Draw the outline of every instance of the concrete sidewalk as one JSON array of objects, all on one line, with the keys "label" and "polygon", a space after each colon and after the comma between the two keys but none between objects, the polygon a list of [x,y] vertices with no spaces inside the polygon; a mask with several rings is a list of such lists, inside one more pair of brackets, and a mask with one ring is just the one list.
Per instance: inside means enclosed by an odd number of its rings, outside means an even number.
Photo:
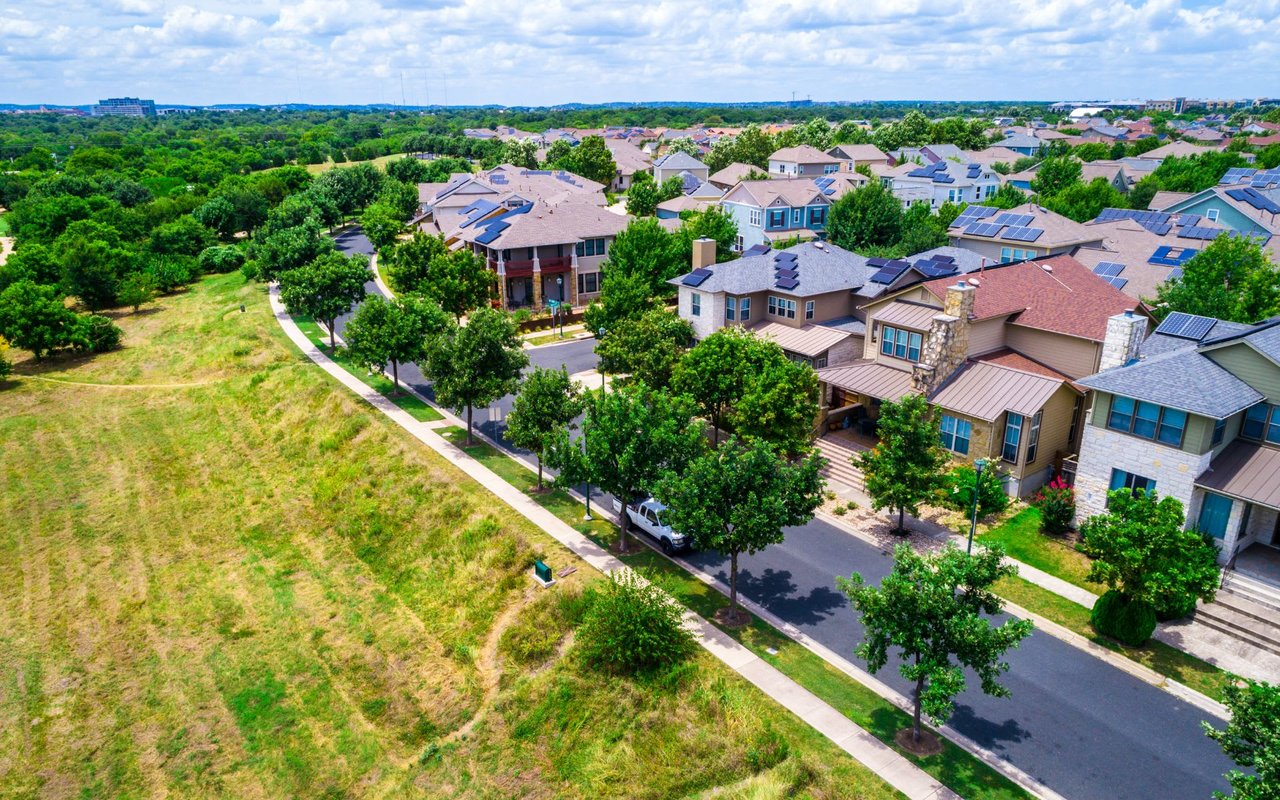
[{"label": "concrete sidewalk", "polygon": [[[698,615],[686,610],[685,620],[704,649],[822,734],[908,798],[923,800],[960,797],[914,764]],[[270,288],[271,308],[283,330],[302,352],[334,378],[432,449],[594,568],[606,574],[629,569],[621,561],[445,439],[427,423],[420,422],[328,358],[298,328],[279,301],[277,286]]]}]

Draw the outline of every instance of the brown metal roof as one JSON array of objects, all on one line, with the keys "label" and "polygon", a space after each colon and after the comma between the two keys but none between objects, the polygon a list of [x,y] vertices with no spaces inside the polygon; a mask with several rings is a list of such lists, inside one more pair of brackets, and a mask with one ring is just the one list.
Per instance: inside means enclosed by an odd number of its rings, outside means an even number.
[{"label": "brown metal roof", "polygon": [[1280,449],[1237,440],[1225,448],[1206,471],[1196,479],[1195,484],[1209,490],[1266,506],[1275,509],[1280,509]]},{"label": "brown metal roof", "polygon": [[971,362],[965,364],[955,377],[951,378],[930,400],[932,404],[963,415],[992,422],[1007,410],[1028,416],[1038,412],[1063,384],[1063,380],[1008,368],[991,362]]},{"label": "brown metal roof", "polygon": [[845,390],[895,402],[912,392],[911,373],[868,360],[865,360],[846,365],[819,370],[818,375],[821,381]]},{"label": "brown metal roof", "polygon": [[812,324],[807,324],[798,328],[775,322],[761,322],[749,329],[755,334],[773,341],[785,350],[807,357],[816,357],[827,351],[831,347],[843,341],[851,335],[847,332]]},{"label": "brown metal roof", "polygon": [[894,301],[882,310],[875,314],[874,321],[886,324],[895,325],[927,332],[930,328],[933,317],[943,312],[940,308],[902,301]]}]

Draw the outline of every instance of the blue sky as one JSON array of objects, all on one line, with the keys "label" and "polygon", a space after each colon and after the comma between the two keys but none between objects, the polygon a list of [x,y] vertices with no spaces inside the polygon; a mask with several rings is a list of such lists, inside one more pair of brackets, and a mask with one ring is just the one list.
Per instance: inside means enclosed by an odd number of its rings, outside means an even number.
[{"label": "blue sky", "polygon": [[139,95],[163,102],[482,103],[541,105],[570,102],[678,100],[721,101],[812,97],[815,101],[874,99],[1028,99],[1280,96],[1280,0],[962,0],[650,0],[643,2],[556,0],[255,0],[25,0],[0,6],[0,102],[87,103],[106,96]]}]

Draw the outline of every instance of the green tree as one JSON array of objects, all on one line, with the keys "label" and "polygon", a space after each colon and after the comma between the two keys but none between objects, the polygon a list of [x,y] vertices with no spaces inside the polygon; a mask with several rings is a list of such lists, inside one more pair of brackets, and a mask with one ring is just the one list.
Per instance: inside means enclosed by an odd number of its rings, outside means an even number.
[{"label": "green tree", "polygon": [[910,206],[902,216],[902,232],[899,244],[904,254],[915,254],[938,247],[945,246],[948,242],[945,225],[951,220],[944,222],[940,212],[936,217],[932,212],[929,203],[922,201],[917,201]]},{"label": "green tree", "polygon": [[808,523],[821,502],[824,482],[819,473],[824,459],[812,453],[797,461],[790,461],[763,440],[743,441],[731,436],[724,444],[697,457],[678,473],[667,472],[657,486],[654,494],[667,506],[666,519],[673,529],[693,538],[698,546],[730,557],[730,604],[727,621],[733,624],[745,623],[738,603],[737,580],[739,555],[752,554],[783,541],[784,528]]},{"label": "green tree", "polygon": [[548,146],[546,150],[544,163],[547,167],[552,168],[569,169],[573,146],[567,141],[563,139],[557,139]]},{"label": "green tree", "polygon": [[1158,181],[1149,175],[1140,180],[1130,189],[1126,198],[1127,203],[1131,208],[1143,210],[1147,209],[1154,196],[1161,188]]},{"label": "green tree", "polygon": [[137,313],[142,305],[154,300],[156,293],[155,279],[149,274],[145,272],[134,272],[126,276],[120,283],[118,294],[118,300],[121,304],[132,307],[133,312]]},{"label": "green tree", "polygon": [[510,140],[505,143],[500,158],[501,162],[528,169],[537,169],[537,144],[531,140],[522,141]]},{"label": "green tree", "polygon": [[[1229,800],[1276,800],[1280,795],[1280,687],[1264,682],[1247,679],[1243,682],[1229,683],[1224,688],[1224,702],[1232,714],[1226,729],[1217,729],[1205,722],[1201,722],[1206,734],[1221,746],[1225,754],[1239,766],[1251,771],[1234,770],[1225,775],[1233,790]],[[1215,791],[1216,798],[1227,800],[1227,796]]]},{"label": "green tree", "polygon": [[457,319],[475,309],[487,306],[494,292],[496,276],[489,269],[484,258],[464,248],[433,257],[428,269],[428,279],[425,285],[419,283],[419,291],[436,301]]},{"label": "green tree", "polygon": [[373,371],[384,372],[386,365],[391,364],[394,391],[399,394],[398,369],[400,364],[427,359],[429,340],[448,329],[448,317],[438,305],[426,299],[410,295],[400,299],[387,300],[373,293],[363,300],[344,330],[347,351],[357,363]]},{"label": "green tree", "polygon": [[736,223],[731,215],[715,205],[702,211],[689,211],[682,214],[682,223],[674,234],[673,251],[673,262],[682,269],[691,263],[694,241],[703,238],[713,239],[716,243],[716,262],[724,262],[736,258],[733,248],[738,234]]},{"label": "green tree", "polygon": [[1042,161],[1031,182],[1031,187],[1033,191],[1045,198],[1051,197],[1080,182],[1082,173],[1081,161],[1068,156],[1046,158]]},{"label": "green tree", "polygon": [[467,425],[467,445],[473,444],[473,410],[476,405],[484,406],[516,391],[522,370],[529,362],[510,315],[502,311],[485,307],[471,314],[465,326],[452,325],[432,342],[428,359],[428,376],[433,382],[437,400],[459,414],[465,410]]},{"label": "green tree", "polygon": [[905,534],[905,513],[917,514],[920,505],[930,499],[940,485],[942,468],[949,459],[941,444],[939,425],[923,396],[911,394],[896,402],[885,402],[881,407],[877,423],[879,442],[874,448],[858,455],[855,463],[864,473],[866,490],[876,511],[886,508],[898,510],[897,533]]},{"label": "green tree", "polygon": [[255,241],[251,252],[258,264],[262,279],[270,281],[282,277],[284,273],[303,267],[322,257],[336,255],[332,241],[324,234],[320,222],[314,217],[307,217],[298,225],[270,231]]},{"label": "green tree", "polygon": [[731,427],[740,437],[767,441],[785,455],[794,456],[804,451],[811,445],[819,407],[819,383],[816,373],[808,364],[791,360],[776,343],[758,339],[748,349],[747,373],[743,392],[731,408],[728,420]]},{"label": "green tree", "polygon": [[587,136],[572,150],[569,157],[570,171],[609,187],[617,174],[617,166],[602,136]]},{"label": "green tree", "polygon": [[1249,166],[1239,153],[1207,151],[1200,154],[1183,157],[1172,156],[1164,159],[1151,176],[1158,181],[1161,188],[1167,191],[1186,192],[1198,192],[1216,185],[1229,168]]},{"label": "green tree", "polygon": [[855,650],[873,675],[888,663],[891,649],[899,649],[899,674],[915,683],[912,739],[917,746],[921,741],[922,714],[938,725],[944,724],[954,711],[954,698],[966,689],[965,668],[977,673],[983,692],[994,697],[1009,697],[1009,690],[996,681],[1010,666],[1002,660],[1009,649],[1017,647],[1034,629],[1030,620],[1010,619],[995,627],[988,618],[1001,612],[1002,601],[990,588],[998,579],[1016,574],[1016,568],[1002,562],[1005,555],[999,546],[984,548],[970,557],[950,544],[943,551],[928,555],[917,554],[908,544],[895,547],[893,571],[876,587],[867,586],[860,574],[854,573],[849,579],[837,578],[837,584],[861,616],[866,638]]},{"label": "green tree", "polygon": [[1011,184],[1006,183],[1001,186],[993,196],[984,200],[983,205],[986,205],[1007,210],[1015,208],[1027,202],[1027,195]]},{"label": "green tree", "polygon": [[52,285],[59,283],[62,275],[62,266],[55,252],[47,246],[37,243],[27,243],[10,253],[6,262],[0,265],[0,290],[20,280],[29,280],[37,284]]},{"label": "green tree", "polygon": [[283,273],[279,277],[281,300],[290,314],[307,316],[326,325],[329,329],[331,347],[336,347],[334,325],[336,320],[365,298],[365,285],[371,277],[365,256],[348,256],[330,251],[306,265]]},{"label": "green tree", "polygon": [[844,249],[855,250],[859,248],[889,246],[897,243],[902,233],[903,214],[901,202],[878,181],[873,181],[844,195],[832,205],[828,216],[827,233],[831,242]]},{"label": "green tree", "polygon": [[666,389],[670,384],[675,366],[693,343],[694,335],[692,326],[676,314],[663,308],[653,308],[637,318],[620,320],[613,328],[608,328],[606,334],[596,346],[600,371],[609,374],[626,374],[656,389]]},{"label": "green tree", "polygon": [[594,586],[585,593],[586,609],[575,636],[575,647],[584,663],[595,668],[614,673],[645,674],[668,668],[690,657],[698,649],[692,634],[684,625],[683,608],[658,587],[628,569],[608,574],[600,589]]},{"label": "green tree", "polygon": [[1104,142],[1087,142],[1076,146],[1072,149],[1072,154],[1082,162],[1090,162],[1105,159],[1109,157],[1110,149]]},{"label": "green tree", "polygon": [[1043,199],[1043,205],[1047,208],[1077,222],[1087,222],[1097,217],[1104,208],[1125,208],[1128,204],[1125,197],[1105,178],[1099,177],[1086,184],[1077,182],[1071,185],[1054,195]]},{"label": "green tree", "polygon": [[151,252],[161,255],[198,256],[201,251],[215,243],[209,230],[190,215],[186,215],[174,221],[160,226],[153,230],[148,242],[148,248]]},{"label": "green tree", "polygon": [[113,246],[108,242],[77,236],[67,241],[59,239],[63,272],[63,285],[67,292],[78,297],[85,306],[94,310],[110,307],[116,302],[120,278],[135,268],[136,260],[133,253],[121,247]]},{"label": "green tree", "polygon": [[9,353],[10,347],[6,338],[0,335],[0,382],[9,377],[12,371],[12,364],[9,358]]},{"label": "green tree", "polygon": [[443,237],[439,235],[429,235],[417,229],[409,240],[401,242],[380,257],[382,265],[392,286],[398,291],[404,293],[422,292],[429,288],[432,262],[448,253]]},{"label": "green tree", "polygon": [[652,284],[648,277],[640,274],[605,271],[602,275],[600,298],[589,305],[584,311],[584,322],[587,329],[597,335],[602,331],[609,332],[629,321],[638,319],[655,306],[651,296]]},{"label": "green tree", "polygon": [[[647,181],[634,180],[627,192],[626,199],[626,209],[628,214],[638,217],[654,216],[658,202],[658,188],[651,178]],[[635,177],[649,174],[646,172],[638,172]]]},{"label": "green tree", "polygon": [[506,438],[516,446],[533,452],[537,460],[537,490],[543,490],[543,460],[548,450],[562,431],[570,428],[573,421],[581,411],[582,403],[579,390],[564,367],[557,369],[534,367],[522,381],[514,399],[512,409],[507,418]]},{"label": "green tree", "polygon": [[405,227],[403,219],[395,209],[387,204],[378,202],[369,206],[360,217],[360,225],[365,235],[380,254],[393,245]]},{"label": "green tree", "polygon": [[681,273],[684,264],[678,261],[679,255],[675,239],[653,218],[644,218],[631,221],[610,245],[602,269],[606,277],[606,287],[610,275],[619,274],[643,277],[648,283],[648,297],[654,297],[670,294],[670,287],[665,282]]},{"label": "green tree", "polygon": [[391,179],[412,184],[432,182],[427,162],[419,158],[405,157],[386,162],[384,170]]},{"label": "green tree", "polygon": [[667,143],[666,150],[666,154],[679,153],[684,153],[699,159],[702,154],[699,146],[690,137],[679,137]]},{"label": "green tree", "polygon": [[[580,438],[573,440],[563,430],[547,453],[547,462],[560,471],[556,482],[566,487],[589,481],[626,504],[653,492],[663,474],[669,472],[679,473],[707,447],[700,426],[693,418],[693,407],[688,399],[652,389],[637,382],[615,387],[607,392],[594,391],[587,394]],[[618,548],[627,553],[630,521],[624,513]]]},{"label": "green tree", "polygon": [[[1137,608],[1150,607],[1150,627],[1144,630],[1114,629],[1116,624],[1096,605],[1092,621],[1099,631],[1131,644],[1141,644],[1151,633],[1156,615],[1167,616],[1184,615],[1193,610],[1196,599],[1213,600],[1220,576],[1216,563],[1218,549],[1202,532],[1184,528],[1185,513],[1182,504],[1173,497],[1157,498],[1153,492],[1122,490],[1109,492],[1107,512],[1089,518],[1081,526],[1081,550],[1093,559],[1087,580],[1109,586],[1108,595],[1119,595],[1109,602]],[[1098,606],[1108,607],[1100,598]]]},{"label": "green tree", "polygon": [[22,280],[11,285],[0,293],[0,335],[16,346],[30,351],[39,362],[52,350],[74,345],[79,332],[77,315],[65,305],[54,287],[38,285],[28,280]]},{"label": "green tree", "polygon": [[1252,323],[1280,313],[1280,278],[1275,267],[1252,238],[1243,237],[1233,238],[1224,233],[1184,264],[1182,276],[1168,281],[1157,288],[1157,301],[1152,310],[1162,318],[1171,312],[1178,311],[1245,323]]}]

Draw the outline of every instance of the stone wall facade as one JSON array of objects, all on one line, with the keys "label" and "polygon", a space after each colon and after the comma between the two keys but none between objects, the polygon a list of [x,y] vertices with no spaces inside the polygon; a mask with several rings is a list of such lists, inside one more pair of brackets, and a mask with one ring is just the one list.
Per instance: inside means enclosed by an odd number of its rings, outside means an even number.
[{"label": "stone wall facade", "polygon": [[930,329],[922,344],[920,363],[914,366],[912,372],[913,389],[926,395],[930,394],[953,374],[968,356],[970,320],[972,316],[975,291],[973,286],[963,283],[946,289],[943,311],[932,318]]},{"label": "stone wall facade", "polygon": [[1134,314],[1132,310],[1128,310],[1108,318],[1106,331],[1099,363],[1099,371],[1122,366],[1137,358],[1141,344],[1145,336],[1147,325],[1146,317]]},{"label": "stone wall facade", "polygon": [[1161,496],[1172,496],[1184,504],[1191,520],[1193,511],[1194,481],[1209,465],[1213,453],[1194,454],[1086,423],[1081,449],[1075,486],[1078,522],[1104,511],[1113,468],[1155,480],[1157,493]]}]

